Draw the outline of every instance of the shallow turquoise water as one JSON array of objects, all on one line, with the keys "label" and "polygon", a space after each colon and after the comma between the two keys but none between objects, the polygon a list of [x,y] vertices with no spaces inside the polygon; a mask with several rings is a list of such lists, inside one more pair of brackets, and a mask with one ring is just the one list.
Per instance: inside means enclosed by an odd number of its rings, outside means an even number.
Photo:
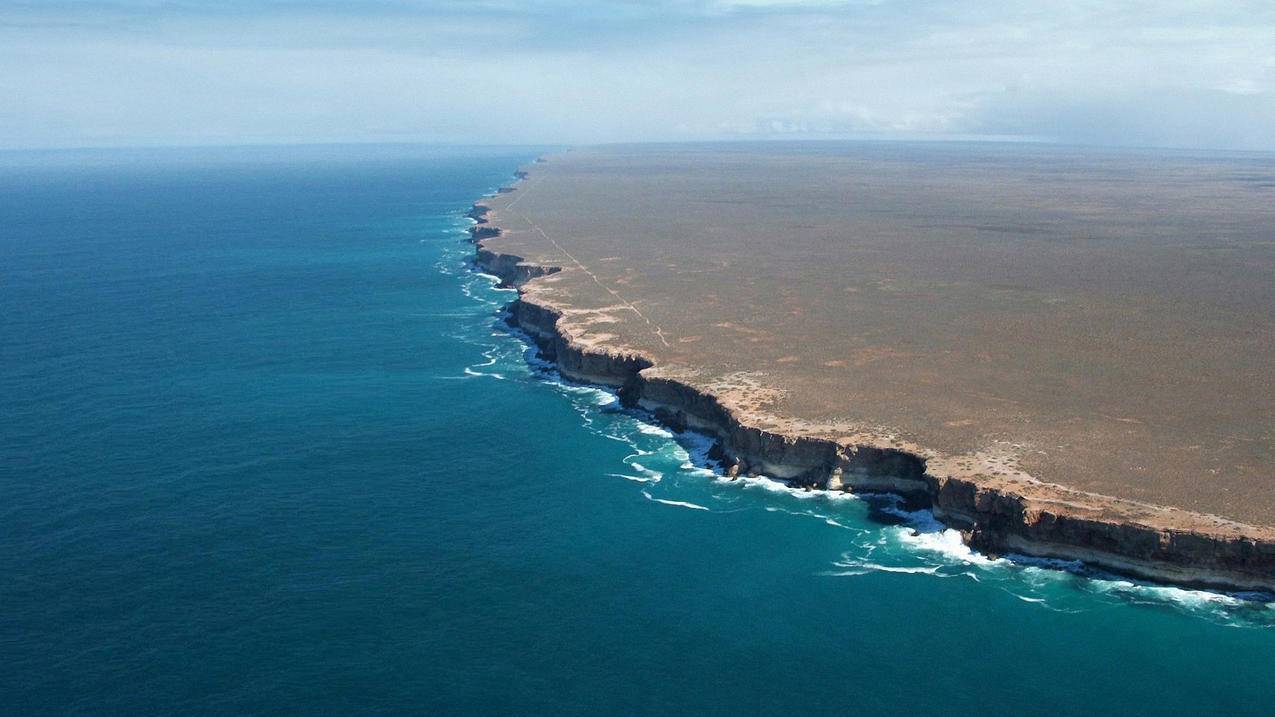
[{"label": "shallow turquoise water", "polygon": [[724,481],[698,466],[703,441],[670,434],[623,409],[603,390],[562,385],[497,318],[509,295],[469,269],[464,213],[473,198],[495,189],[536,150],[391,147],[0,154],[0,714],[172,713],[719,714],[1270,714],[1275,682],[1275,608],[1264,602],[1101,579],[971,555],[920,514],[897,526],[873,520],[870,501],[791,492],[767,481]]}]

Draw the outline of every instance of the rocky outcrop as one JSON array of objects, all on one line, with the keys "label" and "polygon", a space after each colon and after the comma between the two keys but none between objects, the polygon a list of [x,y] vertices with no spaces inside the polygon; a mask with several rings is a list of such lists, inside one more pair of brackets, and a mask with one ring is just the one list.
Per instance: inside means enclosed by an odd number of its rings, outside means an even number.
[{"label": "rocky outcrop", "polygon": [[1010,553],[1082,561],[1121,573],[1162,582],[1229,589],[1271,591],[1275,588],[1275,542],[1226,532],[1197,529],[1174,529],[1096,515],[1088,515],[1064,503],[1053,507],[1014,492],[981,486],[970,480],[925,475],[936,518],[961,529],[971,547],[988,553]]},{"label": "rocky outcrop", "polygon": [[494,252],[481,247],[477,251],[475,263],[485,271],[499,278],[501,288],[511,288],[519,286],[536,277],[554,273],[561,269],[557,267],[548,267],[527,263],[519,256]]},{"label": "rocky outcrop", "polygon": [[719,442],[719,455],[738,472],[768,475],[799,485],[813,487],[824,487],[833,468],[837,465],[839,445],[830,440],[806,436],[777,434],[744,424],[714,396],[676,380],[639,374],[628,378],[625,394],[626,400],[652,412],[665,423],[678,430],[692,429],[715,436]]},{"label": "rocky outcrop", "polygon": [[476,243],[483,239],[492,238],[500,235],[500,229],[492,226],[476,225],[470,228],[471,241]]},{"label": "rocky outcrop", "polygon": [[577,381],[621,388],[643,370],[653,365],[649,359],[639,354],[589,346],[574,340],[570,333],[561,328],[561,313],[556,309],[521,298],[510,305],[510,323],[518,327],[530,336],[547,359],[555,362],[564,377]]},{"label": "rocky outcrop", "polygon": [[[520,288],[520,297],[509,306],[509,321],[528,335],[567,379],[616,387],[624,404],[644,408],[673,429],[703,432],[717,439],[712,456],[722,462],[729,476],[762,474],[805,487],[833,490],[895,493],[919,507],[929,507],[938,519],[961,532],[969,546],[990,554],[1015,554],[1080,561],[1118,573],[1159,582],[1229,590],[1275,592],[1275,539],[1270,532],[1206,516],[1076,491],[1035,481],[986,480],[953,475],[937,468],[923,451],[768,431],[745,423],[712,393],[676,379],[661,376],[652,359],[635,352],[589,343],[573,335],[561,309]],[[522,287],[534,278],[559,271],[560,267],[529,264],[520,256],[500,253],[482,243],[500,231],[488,223],[488,207],[477,203],[469,215],[480,223],[470,230],[478,247],[475,265],[499,278],[503,287]]]}]

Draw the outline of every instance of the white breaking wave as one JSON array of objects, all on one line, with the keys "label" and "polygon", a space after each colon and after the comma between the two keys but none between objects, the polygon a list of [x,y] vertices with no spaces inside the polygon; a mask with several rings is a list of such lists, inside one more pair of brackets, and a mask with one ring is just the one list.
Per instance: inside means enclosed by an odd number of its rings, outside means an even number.
[{"label": "white breaking wave", "polygon": [[657,425],[639,421],[637,423],[637,430],[646,435],[656,436],[670,439],[674,438],[674,434],[670,431]]},{"label": "white breaking wave", "polygon": [[995,559],[973,550],[965,544],[959,531],[953,529],[925,530],[914,528],[893,527],[886,530],[895,531],[899,541],[921,550],[940,554],[950,559],[974,565],[995,565],[1006,562],[1004,559]]},{"label": "white breaking wave", "polygon": [[649,483],[658,482],[658,480],[650,477],[635,476],[619,473],[609,473],[605,475],[613,477],[617,477],[636,482],[643,483]]},{"label": "white breaking wave", "polygon": [[854,576],[863,575],[873,572],[884,572],[902,574],[927,574],[932,575],[938,572],[940,566],[890,566],[864,562],[856,564],[857,569],[853,569],[838,571],[824,571],[819,575],[830,576]]},{"label": "white breaking wave", "polygon": [[679,468],[691,476],[713,478],[717,477],[717,473],[711,469],[698,467],[689,461],[681,463]]},{"label": "white breaking wave", "polygon": [[647,467],[635,461],[629,461],[628,465],[641,474],[657,482],[665,475],[662,472],[647,468]]},{"label": "white breaking wave", "polygon": [[644,491],[642,495],[651,501],[672,506],[704,511],[712,511],[707,507],[689,502],[672,500],[657,498]]},{"label": "white breaking wave", "polygon": [[500,373],[494,372],[481,372],[475,371],[470,367],[464,367],[463,372],[469,376],[494,378],[500,380],[506,380],[506,376]]}]

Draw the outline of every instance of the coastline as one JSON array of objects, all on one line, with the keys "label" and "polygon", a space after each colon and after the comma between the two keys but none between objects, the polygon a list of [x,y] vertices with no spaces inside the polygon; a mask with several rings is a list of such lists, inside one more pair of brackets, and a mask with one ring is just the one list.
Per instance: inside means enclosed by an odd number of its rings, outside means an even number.
[{"label": "coastline", "polygon": [[[991,555],[1020,555],[1080,562],[1134,578],[1187,587],[1232,591],[1275,593],[1275,530],[1231,521],[1215,516],[1075,490],[1039,480],[1020,472],[993,479],[965,475],[953,460],[919,446],[883,444],[869,438],[833,439],[793,432],[774,432],[751,425],[709,389],[661,372],[654,359],[641,353],[575,336],[562,319],[567,309],[535,295],[534,280],[561,271],[563,267],[528,263],[523,257],[492,248],[488,243],[502,232],[490,205],[479,199],[467,215],[477,223],[469,230],[476,249],[474,264],[520,294],[509,306],[510,322],[526,333],[566,379],[616,388],[625,405],[643,408],[674,430],[692,429],[715,440],[714,456],[727,468],[727,475],[766,475],[800,487],[853,492],[886,492],[900,495],[916,506],[930,509],[940,522],[959,531],[969,547]],[[527,180],[529,170],[519,169],[516,180]],[[516,184],[499,190],[501,195],[518,190]]]}]

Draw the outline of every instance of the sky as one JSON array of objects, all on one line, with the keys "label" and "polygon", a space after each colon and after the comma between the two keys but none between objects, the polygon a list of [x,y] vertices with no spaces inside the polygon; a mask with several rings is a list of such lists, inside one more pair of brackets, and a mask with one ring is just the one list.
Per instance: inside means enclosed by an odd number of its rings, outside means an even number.
[{"label": "sky", "polygon": [[429,142],[503,144],[578,144],[603,142],[850,138],[1024,140],[1099,145],[1275,150],[1275,3],[1271,0],[1034,0],[656,0],[652,2],[589,0],[173,0],[0,0],[0,148],[351,142]]}]

